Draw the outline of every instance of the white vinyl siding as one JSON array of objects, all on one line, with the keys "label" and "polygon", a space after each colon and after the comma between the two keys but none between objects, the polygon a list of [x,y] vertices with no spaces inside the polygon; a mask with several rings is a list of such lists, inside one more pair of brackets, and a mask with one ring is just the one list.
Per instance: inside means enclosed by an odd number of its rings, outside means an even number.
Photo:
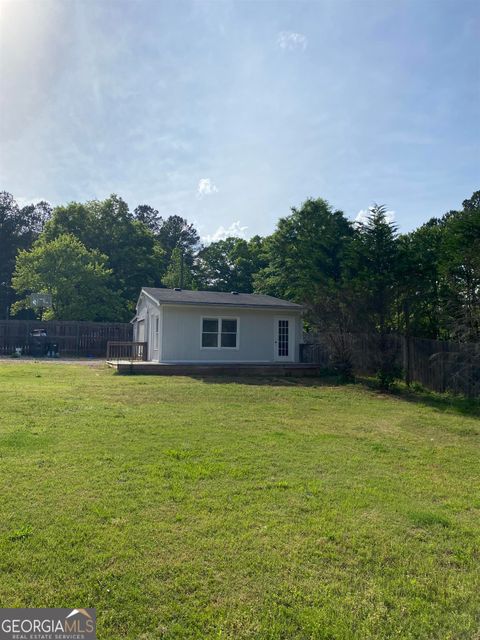
[{"label": "white vinyl siding", "polygon": [[[275,357],[275,320],[278,316],[278,312],[262,309],[213,309],[208,306],[161,305],[162,313],[160,338],[161,342],[159,355],[162,362],[205,362],[272,363],[277,361]],[[302,338],[302,326],[299,312],[283,313],[280,317],[289,319],[289,332],[290,336],[289,351],[289,361],[298,361],[299,344]],[[237,319],[236,348],[217,346],[222,344],[222,333],[224,344],[232,344],[233,338],[228,334],[234,334],[233,326],[225,323],[222,330],[222,324],[206,325],[204,333],[203,319],[220,320]],[[212,338],[204,338],[216,347],[202,347],[203,333],[214,334]]]}]

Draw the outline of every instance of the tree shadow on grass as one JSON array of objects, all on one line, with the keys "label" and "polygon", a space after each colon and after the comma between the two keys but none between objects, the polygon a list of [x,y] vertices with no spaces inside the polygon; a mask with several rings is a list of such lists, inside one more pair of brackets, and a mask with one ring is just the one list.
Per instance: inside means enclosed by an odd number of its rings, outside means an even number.
[{"label": "tree shadow on grass", "polygon": [[[380,390],[377,383],[373,378],[357,377],[355,387],[362,387],[375,394],[380,394],[384,397],[390,397],[412,403],[427,406],[442,412],[450,412],[480,418],[480,399],[471,399],[446,393],[442,394],[417,387],[409,388],[402,384],[396,387],[389,393]],[[353,383],[345,383],[338,376],[330,375],[322,376],[231,376],[190,376],[209,384],[236,384],[252,386],[289,387],[333,387],[349,386]]]},{"label": "tree shadow on grass", "polygon": [[[418,385],[408,387],[402,383],[395,386],[390,393],[385,394],[397,399],[416,404],[422,404],[442,412],[450,412],[473,417],[480,418],[480,399],[466,398],[468,397],[446,393],[440,393],[428,390]],[[375,380],[368,378],[359,378],[356,380],[370,390],[380,392]]]},{"label": "tree shadow on grass", "polygon": [[269,375],[210,375],[194,375],[188,376],[209,384],[237,384],[251,386],[290,387],[296,386],[301,387],[336,386],[343,386],[336,376],[313,376],[285,375],[281,376]]}]

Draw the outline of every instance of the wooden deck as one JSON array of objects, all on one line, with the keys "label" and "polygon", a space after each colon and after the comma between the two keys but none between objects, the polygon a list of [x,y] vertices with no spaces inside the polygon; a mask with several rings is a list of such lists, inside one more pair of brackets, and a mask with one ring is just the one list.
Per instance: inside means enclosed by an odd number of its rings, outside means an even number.
[{"label": "wooden deck", "polygon": [[320,374],[321,368],[318,364],[302,363],[237,363],[190,363],[179,364],[121,360],[108,360],[107,365],[115,369],[120,374],[139,374],[173,376],[293,376],[301,377],[308,376],[316,376]]}]

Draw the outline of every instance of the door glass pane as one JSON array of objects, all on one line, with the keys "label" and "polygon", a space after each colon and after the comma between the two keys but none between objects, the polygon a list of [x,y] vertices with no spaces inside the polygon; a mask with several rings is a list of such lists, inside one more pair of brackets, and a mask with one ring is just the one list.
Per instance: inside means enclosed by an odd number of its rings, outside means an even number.
[{"label": "door glass pane", "polygon": [[278,320],[278,357],[288,357],[289,353],[289,320]]}]

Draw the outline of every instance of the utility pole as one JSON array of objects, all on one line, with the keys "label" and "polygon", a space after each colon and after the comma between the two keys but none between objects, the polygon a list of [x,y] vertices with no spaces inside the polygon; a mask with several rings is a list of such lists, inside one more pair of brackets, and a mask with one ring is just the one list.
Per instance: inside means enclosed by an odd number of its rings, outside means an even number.
[{"label": "utility pole", "polygon": [[179,286],[183,289],[184,283],[184,254],[182,250],[179,251],[181,251],[180,264],[180,282]]}]

